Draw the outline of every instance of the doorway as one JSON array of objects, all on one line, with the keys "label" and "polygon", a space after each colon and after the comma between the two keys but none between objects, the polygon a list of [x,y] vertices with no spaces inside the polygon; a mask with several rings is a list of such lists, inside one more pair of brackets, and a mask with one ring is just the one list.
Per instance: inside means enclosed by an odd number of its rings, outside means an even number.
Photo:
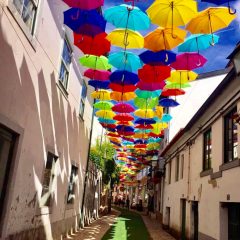
[{"label": "doorway", "polygon": [[232,203],[228,204],[228,240],[239,240],[240,238],[240,203]]},{"label": "doorway", "polygon": [[181,240],[185,240],[186,238],[186,199],[181,199]]},{"label": "doorway", "polygon": [[169,229],[170,229],[170,207],[166,207],[166,228]]},{"label": "doorway", "polygon": [[194,240],[198,240],[198,233],[199,225],[198,227],[199,223],[199,218],[198,203],[197,201],[192,201],[192,228],[193,232],[192,230],[192,239]]}]

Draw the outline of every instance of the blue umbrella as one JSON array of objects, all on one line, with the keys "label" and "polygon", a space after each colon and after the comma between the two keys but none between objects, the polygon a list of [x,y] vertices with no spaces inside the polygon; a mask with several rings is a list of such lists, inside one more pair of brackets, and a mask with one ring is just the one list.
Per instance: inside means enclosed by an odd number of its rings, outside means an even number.
[{"label": "blue umbrella", "polygon": [[172,99],[168,98],[164,98],[159,101],[159,105],[163,106],[164,107],[175,107],[179,105],[179,103]]},{"label": "blue umbrella", "polygon": [[134,131],[134,128],[130,126],[123,125],[119,125],[115,128],[119,131],[124,132],[130,132]]},{"label": "blue umbrella", "polygon": [[117,123],[116,122],[116,120],[108,119],[102,118],[98,118],[98,121],[102,123],[111,124]]},{"label": "blue umbrella", "polygon": [[152,119],[137,118],[135,121],[135,124],[152,124],[156,123],[156,120]]},{"label": "blue umbrella", "polygon": [[157,118],[153,118],[157,121],[155,122],[161,123],[159,122],[163,122],[167,123],[171,121],[172,117],[170,114],[163,114],[162,118],[161,119]]},{"label": "blue umbrella", "polygon": [[218,5],[222,5],[226,3],[228,4],[229,13],[231,14],[235,14],[236,12],[236,11],[235,9],[232,13],[230,6],[230,1],[232,1],[236,2],[236,0],[202,0],[202,2],[207,2],[212,3]]},{"label": "blue umbrella", "polygon": [[104,16],[106,20],[114,25],[115,27],[120,28],[126,28],[134,30],[141,30],[148,29],[150,26],[150,20],[148,16],[137,7],[133,7],[125,4],[122,4],[122,5],[109,8],[104,12]]},{"label": "blue umbrella", "polygon": [[145,51],[139,55],[140,59],[146,64],[155,65],[168,65],[176,61],[176,55],[174,52],[165,50],[160,51],[156,52],[155,52],[148,50],[146,51]]},{"label": "blue umbrella", "polygon": [[90,80],[88,81],[88,85],[89,85],[95,88],[96,89],[109,89],[109,87],[110,81],[106,81],[94,80]]},{"label": "blue umbrella", "polygon": [[127,71],[126,71],[119,70],[115,71],[111,74],[109,79],[110,81],[110,82],[119,84],[123,83],[125,85],[133,85],[137,83],[138,81],[139,83],[139,79],[137,74]]},{"label": "blue umbrella", "polygon": [[138,139],[134,141],[134,144],[147,144],[147,140],[139,139]]},{"label": "blue umbrella", "polygon": [[[211,46],[212,39],[212,35],[210,34],[194,34],[185,39],[185,41],[181,44],[179,45],[178,50],[180,52],[198,52],[201,50],[207,49],[207,48]],[[214,43],[217,43],[220,37],[214,34],[213,33],[213,37]]]},{"label": "blue umbrella", "polygon": [[143,64],[138,56],[131,52],[125,51],[121,51],[119,52],[110,54],[108,58],[111,65],[120,70],[124,70],[132,72],[135,72],[143,66]]},{"label": "blue umbrella", "polygon": [[112,132],[116,132],[116,129],[110,128],[106,128],[107,131]]},{"label": "blue umbrella", "polygon": [[64,24],[66,25],[76,33],[93,36],[105,31],[106,23],[105,19],[101,16],[97,10],[84,10],[77,8],[70,8],[69,10],[65,11],[64,12]]},{"label": "blue umbrella", "polygon": [[110,140],[111,143],[117,146],[121,147],[122,145],[118,143],[111,141]]}]

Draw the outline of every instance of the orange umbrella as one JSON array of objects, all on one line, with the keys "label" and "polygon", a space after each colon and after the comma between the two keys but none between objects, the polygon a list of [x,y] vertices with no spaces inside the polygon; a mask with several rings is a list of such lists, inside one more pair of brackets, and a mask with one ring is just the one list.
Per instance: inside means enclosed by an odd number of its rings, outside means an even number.
[{"label": "orange umbrella", "polygon": [[133,99],[137,96],[136,95],[134,92],[130,92],[124,93],[113,91],[110,95],[112,100],[119,101],[128,101]]}]

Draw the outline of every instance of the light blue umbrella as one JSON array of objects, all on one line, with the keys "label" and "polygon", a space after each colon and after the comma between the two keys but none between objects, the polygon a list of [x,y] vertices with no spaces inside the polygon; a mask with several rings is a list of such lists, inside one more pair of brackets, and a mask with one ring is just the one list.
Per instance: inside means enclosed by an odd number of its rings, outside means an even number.
[{"label": "light blue umbrella", "polygon": [[119,70],[124,70],[132,72],[135,72],[143,66],[143,64],[139,57],[140,56],[138,56],[131,52],[125,51],[121,51],[119,52],[110,54],[108,58],[110,64]]},{"label": "light blue umbrella", "polygon": [[120,28],[127,28],[133,30],[141,30],[148,29],[150,25],[150,20],[148,16],[137,7],[133,7],[129,5],[123,4],[122,5],[109,8],[104,12],[104,16],[105,20],[113,24],[115,27]]},{"label": "light blue umbrella", "polygon": [[136,94],[139,98],[146,98],[144,99],[148,98],[152,98],[159,97],[162,91],[161,90],[149,91],[137,89],[135,92]]},{"label": "light blue umbrella", "polygon": [[194,34],[192,35],[186,39],[185,40],[182,44],[179,45],[178,50],[180,52],[198,52],[201,50],[207,49],[207,48],[211,46],[211,42],[213,41],[214,38],[214,42],[217,43],[220,37],[214,34],[213,35],[213,39],[212,38],[212,34]]}]

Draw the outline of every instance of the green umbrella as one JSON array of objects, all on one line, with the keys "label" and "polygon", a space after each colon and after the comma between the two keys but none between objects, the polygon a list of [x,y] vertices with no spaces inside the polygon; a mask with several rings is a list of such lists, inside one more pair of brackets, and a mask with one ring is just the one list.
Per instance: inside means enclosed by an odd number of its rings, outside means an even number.
[{"label": "green umbrella", "polygon": [[79,60],[82,65],[89,68],[99,70],[108,70],[113,67],[109,64],[108,60],[109,59],[104,56],[100,56],[100,57],[92,55],[84,55],[84,56],[79,59],[81,60]]},{"label": "green umbrella", "polygon": [[158,97],[152,98],[146,99],[148,98],[142,98],[136,97],[134,100],[134,105],[140,109],[151,109],[155,108],[158,104]]},{"label": "green umbrella", "polygon": [[167,83],[164,88],[168,89],[172,89],[185,88],[191,87],[192,86],[188,83],[180,83],[182,84],[178,83],[174,83],[168,82]]},{"label": "green umbrella", "polygon": [[111,110],[113,106],[114,105],[110,102],[106,101],[100,101],[94,104],[94,108],[104,110]]}]

